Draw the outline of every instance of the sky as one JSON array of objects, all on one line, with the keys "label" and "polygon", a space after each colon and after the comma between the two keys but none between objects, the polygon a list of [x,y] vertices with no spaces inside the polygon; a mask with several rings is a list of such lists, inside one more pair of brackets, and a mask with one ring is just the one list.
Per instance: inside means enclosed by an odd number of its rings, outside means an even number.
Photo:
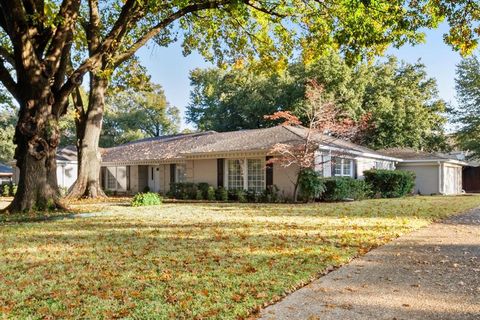
[{"label": "sky", "polygon": [[[192,124],[186,124],[183,117],[190,98],[190,91],[189,72],[196,68],[204,68],[210,66],[199,54],[194,53],[186,57],[183,56],[180,43],[176,42],[168,47],[151,46],[142,48],[138,53],[141,61],[147,68],[154,82],[162,85],[169,103],[180,109],[182,116],[182,128],[192,128]],[[425,65],[428,75],[438,81],[439,96],[448,103],[455,105],[455,68],[462,57],[443,42],[443,34],[448,31],[448,25],[442,24],[439,29],[426,31],[426,43],[414,46],[404,46],[398,49],[390,48],[386,54],[396,56],[400,59],[413,64],[419,60]]]}]

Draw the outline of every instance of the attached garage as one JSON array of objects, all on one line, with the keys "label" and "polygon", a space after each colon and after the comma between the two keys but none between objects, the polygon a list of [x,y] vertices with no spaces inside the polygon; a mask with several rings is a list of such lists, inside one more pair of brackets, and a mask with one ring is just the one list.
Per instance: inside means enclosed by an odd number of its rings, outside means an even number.
[{"label": "attached garage", "polygon": [[416,176],[414,194],[431,195],[435,194],[450,195],[459,194],[463,192],[462,181],[462,175],[463,167],[467,165],[466,163],[458,160],[449,158],[447,155],[417,151],[409,149],[391,149],[382,151],[382,153],[399,158],[404,159],[397,163],[396,168],[400,170],[406,170],[414,172]]},{"label": "attached garage", "polygon": [[454,163],[447,161],[434,161],[406,160],[397,164],[397,169],[402,170],[406,170],[414,172],[416,176],[414,193],[425,195],[439,194],[450,195],[462,193],[462,164]]}]

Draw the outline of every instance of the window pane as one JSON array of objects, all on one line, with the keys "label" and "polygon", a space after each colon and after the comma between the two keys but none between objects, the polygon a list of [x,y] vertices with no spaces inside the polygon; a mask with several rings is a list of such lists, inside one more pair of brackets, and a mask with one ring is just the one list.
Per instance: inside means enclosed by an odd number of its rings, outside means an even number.
[{"label": "window pane", "polygon": [[265,162],[261,159],[247,159],[248,165],[248,190],[259,192],[263,191],[265,188]]},{"label": "window pane", "polygon": [[338,158],[332,158],[332,160],[334,164],[334,175],[337,176],[341,176],[342,174],[342,160],[344,159]]},{"label": "window pane", "polygon": [[343,159],[343,175],[346,176],[351,176],[352,170],[352,166],[351,164],[352,160],[347,159]]},{"label": "window pane", "polygon": [[175,165],[176,171],[175,176],[176,182],[177,182],[181,183],[186,181],[186,165],[184,164],[177,164]]},{"label": "window pane", "polygon": [[243,190],[244,186],[243,185],[243,176],[242,161],[240,160],[228,160],[227,165],[228,163],[228,189],[233,190]]},{"label": "window pane", "polygon": [[117,181],[115,175],[116,171],[116,167],[107,167],[106,173],[107,187],[108,190],[116,190],[117,186]]}]

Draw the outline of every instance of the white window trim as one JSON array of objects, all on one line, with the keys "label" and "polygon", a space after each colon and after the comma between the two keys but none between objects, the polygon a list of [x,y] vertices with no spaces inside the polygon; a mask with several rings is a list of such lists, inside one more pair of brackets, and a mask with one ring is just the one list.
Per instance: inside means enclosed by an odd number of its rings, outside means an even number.
[{"label": "white window trim", "polygon": [[[240,160],[242,164],[241,163],[243,178],[243,190],[248,190],[248,165],[247,161],[250,160],[261,160],[265,161],[265,159],[264,158],[252,157],[248,157],[243,158],[226,158],[224,162],[224,185],[228,190],[229,183],[228,178],[229,174],[228,161],[231,160]],[[262,170],[263,176],[263,181],[266,182],[266,166],[264,166]],[[264,188],[265,190],[265,185]]]},{"label": "white window trim", "polygon": [[[332,166],[332,175],[336,177],[353,177],[354,173],[354,167],[353,167],[355,164],[354,160],[349,158],[344,158],[336,157],[335,160],[335,164],[336,165]],[[337,161],[340,160],[340,164],[341,170],[340,168],[341,173],[339,174],[335,173],[335,166],[337,165]],[[345,174],[345,162],[348,161],[349,161],[350,165],[350,172],[347,174]]]}]

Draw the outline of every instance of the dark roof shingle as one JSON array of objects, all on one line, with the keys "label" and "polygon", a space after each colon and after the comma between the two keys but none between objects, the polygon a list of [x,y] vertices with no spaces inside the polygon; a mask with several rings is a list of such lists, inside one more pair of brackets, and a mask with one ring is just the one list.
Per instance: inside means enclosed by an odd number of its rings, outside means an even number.
[{"label": "dark roof shingle", "polygon": [[[287,144],[293,144],[302,143],[307,133],[307,129],[303,127],[281,126],[267,128],[244,130],[220,133],[212,131],[191,134],[160,137],[136,141],[104,150],[102,157],[102,161],[107,163],[124,162],[134,162],[156,160],[170,160],[184,157],[193,154],[199,154],[225,152],[269,150],[275,145],[280,143]],[[347,141],[319,134],[315,134],[314,138],[320,145],[353,150],[359,152],[382,156],[382,155],[372,150]]]}]

